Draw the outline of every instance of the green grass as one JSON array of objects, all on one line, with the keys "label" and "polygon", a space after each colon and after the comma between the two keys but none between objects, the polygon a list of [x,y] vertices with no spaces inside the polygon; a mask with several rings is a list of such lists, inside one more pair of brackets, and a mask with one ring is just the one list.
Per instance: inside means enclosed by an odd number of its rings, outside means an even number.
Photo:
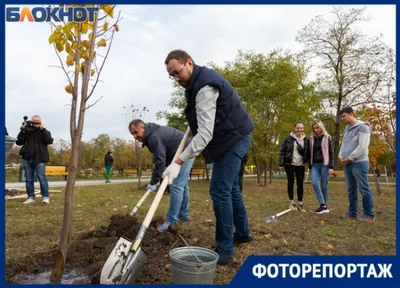
[{"label": "green grass", "polygon": [[[293,211],[282,216],[278,223],[268,224],[264,217],[275,214],[288,208],[288,201],[285,181],[274,181],[265,187],[259,187],[253,179],[246,179],[243,195],[247,209],[250,229],[255,238],[253,242],[242,245],[236,249],[235,259],[239,265],[218,267],[215,279],[215,283],[229,283],[241,264],[250,254],[263,255],[395,255],[395,235],[396,195],[394,187],[382,187],[383,195],[378,197],[373,188],[377,221],[371,224],[354,221],[342,220],[341,216],[347,212],[348,204],[346,186],[342,183],[329,183],[331,214],[317,215],[310,212],[304,213]],[[40,265],[40,259],[33,259],[36,253],[44,252],[58,243],[62,225],[64,200],[63,193],[51,193],[51,204],[43,207],[39,197],[36,204],[26,206],[21,203],[25,199],[6,200],[6,265],[14,265],[19,262],[25,265]],[[75,187],[74,210],[72,226],[72,241],[79,235],[107,224],[112,214],[128,214],[144,193],[136,190],[136,183],[103,186]],[[211,200],[208,190],[208,181],[190,181],[190,213],[193,221],[182,226],[186,235],[190,235],[189,242],[196,246],[211,247],[214,243],[215,226],[206,222],[211,219],[215,223]],[[305,184],[304,207],[308,210],[315,210],[318,206],[311,184]],[[169,203],[169,197],[164,196],[155,215],[165,216]],[[138,212],[138,219],[142,221],[153,198],[152,193]],[[360,209],[362,214],[361,196],[359,197]]]}]

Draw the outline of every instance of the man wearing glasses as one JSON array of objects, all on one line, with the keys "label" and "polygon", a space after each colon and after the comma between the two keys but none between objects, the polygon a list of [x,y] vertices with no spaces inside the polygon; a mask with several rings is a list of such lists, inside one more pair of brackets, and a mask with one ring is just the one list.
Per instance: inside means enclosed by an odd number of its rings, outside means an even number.
[{"label": "man wearing glasses", "polygon": [[33,115],[31,120],[23,124],[17,137],[16,144],[22,147],[20,153],[22,156],[26,179],[26,186],[28,198],[23,204],[35,203],[34,182],[34,177],[35,171],[40,183],[40,188],[43,199],[43,204],[50,204],[48,183],[45,174],[46,164],[49,160],[49,155],[47,146],[53,144],[53,139],[50,132],[45,127],[38,115]]},{"label": "man wearing glasses", "polygon": [[241,163],[251,144],[251,133],[254,128],[254,122],[245,109],[241,101],[229,82],[214,70],[196,65],[193,59],[187,52],[180,50],[174,50],[168,54],[165,63],[169,77],[186,89],[185,94],[187,105],[185,109],[185,115],[194,136],[191,142],[176,161],[170,164],[163,174],[164,178],[167,174],[171,182],[177,177],[183,163],[193,159],[201,153],[205,159],[207,164],[213,163],[213,174],[210,183],[210,194],[213,201],[214,212],[216,219],[216,251],[219,255],[218,265],[224,265],[229,263],[233,260],[234,250],[234,243],[238,244],[252,241],[252,237],[249,230],[246,210],[238,183]]}]

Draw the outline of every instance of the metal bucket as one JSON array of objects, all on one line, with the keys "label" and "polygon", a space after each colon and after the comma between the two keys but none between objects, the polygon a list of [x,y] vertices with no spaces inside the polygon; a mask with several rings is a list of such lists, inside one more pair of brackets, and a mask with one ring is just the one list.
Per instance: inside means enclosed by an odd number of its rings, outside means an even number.
[{"label": "metal bucket", "polygon": [[7,159],[7,157],[14,144],[16,139],[12,137],[6,135],[5,138],[5,159]]},{"label": "metal bucket", "polygon": [[[192,251],[187,247],[176,248],[170,251],[169,256],[172,268],[172,284],[213,284],[213,280],[219,256],[217,253],[212,250],[204,248],[190,246]],[[200,266],[192,252],[202,261]]]}]

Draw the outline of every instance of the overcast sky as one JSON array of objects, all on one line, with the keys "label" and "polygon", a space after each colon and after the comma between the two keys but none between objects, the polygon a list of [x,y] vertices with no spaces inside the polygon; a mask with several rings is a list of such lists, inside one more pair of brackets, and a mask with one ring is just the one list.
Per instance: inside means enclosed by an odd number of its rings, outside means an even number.
[{"label": "overcast sky", "polygon": [[[133,105],[140,107],[146,106],[150,110],[143,119],[165,125],[165,121],[156,120],[156,112],[166,107],[173,91],[172,84],[165,69],[164,61],[166,56],[171,50],[179,48],[185,50],[202,66],[211,61],[220,64],[234,59],[238,50],[253,50],[259,53],[267,53],[278,46],[295,51],[301,49],[295,39],[297,33],[315,16],[328,13],[333,7],[328,5],[311,5],[215,6],[158,6],[119,6],[123,18],[101,78],[105,82],[98,85],[92,101],[102,98],[96,105],[87,111],[85,123],[83,140],[87,141],[103,133],[107,133],[112,137],[118,137],[131,140],[127,127],[124,106]],[[48,40],[50,29],[48,24],[27,22],[19,23],[6,23],[6,126],[11,136],[16,136],[25,115],[29,117],[37,113],[42,117],[42,121],[51,132],[57,142],[60,138],[70,141],[69,130],[70,96],[64,92],[66,80],[62,70],[48,67],[52,65],[58,65],[58,60]],[[368,6],[367,13],[373,19],[360,27],[365,34],[372,36],[384,35],[383,40],[389,46],[395,48],[395,5],[374,5]]]}]

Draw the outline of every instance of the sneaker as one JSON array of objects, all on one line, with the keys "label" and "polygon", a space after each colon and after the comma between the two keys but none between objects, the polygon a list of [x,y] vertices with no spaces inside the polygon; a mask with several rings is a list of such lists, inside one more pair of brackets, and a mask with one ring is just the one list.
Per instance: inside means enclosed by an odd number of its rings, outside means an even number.
[{"label": "sneaker", "polygon": [[168,231],[168,227],[173,223],[171,223],[167,221],[165,221],[157,230],[162,233],[163,233]]},{"label": "sneaker", "polygon": [[330,212],[327,206],[325,205],[320,205],[320,207],[316,210],[313,212],[316,214],[321,214],[328,213]]},{"label": "sneaker", "polygon": [[291,203],[289,206],[289,209],[296,210],[297,210],[296,205],[295,203]]},{"label": "sneaker", "polygon": [[36,202],[35,201],[35,199],[30,197],[25,201],[24,200],[23,204],[28,204]]},{"label": "sneaker", "polygon": [[370,223],[371,223],[375,222],[376,218],[377,217],[366,216],[364,216],[360,218],[359,221]]},{"label": "sneaker", "polygon": [[254,239],[252,235],[244,236],[246,237],[237,238],[235,232],[233,238],[234,239],[234,243],[235,245],[239,245],[244,243],[248,243],[252,241]]},{"label": "sneaker", "polygon": [[50,202],[50,201],[49,197],[43,197],[43,199],[42,203],[45,204],[49,204]]},{"label": "sneaker", "polygon": [[300,204],[302,205],[298,204],[297,208],[299,211],[305,213],[303,212],[307,212],[306,211],[303,206],[304,205]]},{"label": "sneaker", "polygon": [[359,217],[353,215],[352,216],[349,212],[345,214],[342,218],[346,220],[355,220]]}]

